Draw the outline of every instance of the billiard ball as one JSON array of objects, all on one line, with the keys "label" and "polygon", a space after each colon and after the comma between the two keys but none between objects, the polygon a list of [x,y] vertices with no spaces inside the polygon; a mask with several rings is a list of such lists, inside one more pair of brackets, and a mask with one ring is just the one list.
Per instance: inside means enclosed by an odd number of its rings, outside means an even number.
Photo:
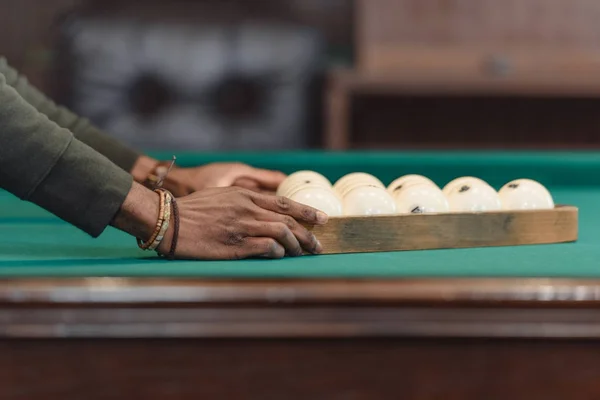
[{"label": "billiard ball", "polygon": [[521,210],[544,209],[553,209],[555,206],[552,196],[545,186],[536,181],[529,179],[517,179],[505,184],[499,191],[502,208],[506,210]]},{"label": "billiard ball", "polygon": [[462,177],[456,178],[446,184],[442,190],[445,195],[448,196],[456,186],[460,186],[466,183],[469,184],[473,183],[477,183],[489,186],[489,184],[483,180],[479,178],[470,176],[464,176]]},{"label": "billiard ball", "polygon": [[278,191],[278,195],[289,198],[291,194],[295,193],[300,189],[306,187],[312,187],[314,186],[321,187],[330,191],[333,193],[332,188],[323,184],[319,182],[314,182],[309,180],[303,181],[305,180],[296,180],[298,181],[288,183],[284,188]]},{"label": "billiard ball", "polygon": [[451,212],[476,212],[497,211],[502,209],[499,193],[486,183],[480,183],[473,180],[459,185],[454,185],[451,191],[446,195]]},{"label": "billiard ball", "polygon": [[449,212],[450,208],[448,200],[440,188],[425,181],[404,185],[401,189],[396,191],[393,195],[397,208],[397,212],[401,214],[438,213]]},{"label": "billiard ball", "polygon": [[385,188],[374,186],[361,186],[353,189],[346,194],[343,198],[343,211],[345,215],[352,216],[387,215],[396,213],[396,205],[391,195],[387,192]]},{"label": "billiard ball", "polygon": [[416,174],[405,175],[400,177],[396,179],[388,185],[387,190],[392,194],[397,191],[401,189],[406,185],[412,183],[426,183],[436,187],[438,186],[430,179],[424,176]]},{"label": "billiard ball", "polygon": [[331,183],[328,179],[318,172],[304,170],[295,172],[286,177],[282,183],[279,186],[276,194],[279,196],[283,196],[287,197],[289,191],[295,187],[306,185],[316,185],[330,188],[332,187]]},{"label": "billiard ball", "polygon": [[359,186],[370,185],[385,188],[384,184],[380,180],[374,176],[370,174],[361,172],[354,172],[346,175],[339,179],[333,186],[333,190],[337,193],[342,197],[349,191],[349,188],[354,188]]},{"label": "billiard ball", "polygon": [[313,185],[311,186],[302,186],[289,194],[289,198],[295,202],[309,206],[322,211],[329,216],[333,217],[342,215],[342,205],[340,200],[334,192],[330,189],[322,186]]}]

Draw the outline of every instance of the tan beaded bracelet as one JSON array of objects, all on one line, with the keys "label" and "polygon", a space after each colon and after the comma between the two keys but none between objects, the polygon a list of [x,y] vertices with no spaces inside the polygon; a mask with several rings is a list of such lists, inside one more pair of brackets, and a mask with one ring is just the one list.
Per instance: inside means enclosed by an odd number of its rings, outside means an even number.
[{"label": "tan beaded bracelet", "polygon": [[165,234],[169,227],[171,216],[171,200],[172,202],[171,196],[169,192],[163,191],[165,194],[165,208],[163,216],[163,222],[159,232],[155,239],[147,249],[153,251],[159,246],[163,239]]},{"label": "tan beaded bracelet", "polygon": [[160,200],[158,218],[155,229],[149,240],[145,242],[139,238],[137,239],[138,245],[142,250],[156,250],[164,238],[164,236],[168,229],[170,223],[171,213],[172,195],[167,191],[163,189],[155,189],[155,192],[159,194]]}]

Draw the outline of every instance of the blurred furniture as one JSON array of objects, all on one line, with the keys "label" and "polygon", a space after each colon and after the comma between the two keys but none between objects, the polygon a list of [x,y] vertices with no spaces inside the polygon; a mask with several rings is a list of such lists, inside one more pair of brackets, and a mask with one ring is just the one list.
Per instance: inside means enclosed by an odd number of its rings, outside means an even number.
[{"label": "blurred furniture", "polygon": [[[482,0],[432,1],[408,0],[356,0],[356,67],[350,71],[335,71],[331,74],[327,96],[327,148],[338,149],[357,147],[422,146],[452,146],[453,141],[461,146],[529,146],[580,147],[600,144],[600,135],[597,131],[600,84],[600,3],[592,0],[510,0],[504,1]],[[358,97],[371,97],[371,104],[355,103]],[[435,131],[446,130],[445,138]],[[383,98],[393,105],[383,105]],[[367,128],[364,118],[372,122]]]},{"label": "blurred furniture", "polygon": [[73,16],[64,24],[61,60],[68,65],[70,83],[67,104],[77,112],[89,118],[112,135],[137,148],[150,150],[167,148],[175,150],[264,150],[305,148],[310,146],[315,116],[311,106],[314,102],[313,87],[319,75],[323,57],[323,42],[313,29],[291,25],[268,23],[249,23],[229,24],[216,22],[196,24],[169,22],[151,22],[129,17],[83,17]]},{"label": "blurred furniture", "polygon": [[304,26],[314,29],[322,35],[327,45],[327,63],[347,63],[351,56],[352,0],[146,0],[142,2],[129,0],[2,0],[2,13],[0,13],[0,52],[10,60],[11,64],[23,71],[33,83],[54,97],[61,96],[65,84],[63,70],[64,66],[58,65],[55,61],[59,39],[61,20],[74,11],[90,16],[121,17],[150,20],[157,22],[184,22],[195,25],[223,21],[231,22],[234,17]]}]

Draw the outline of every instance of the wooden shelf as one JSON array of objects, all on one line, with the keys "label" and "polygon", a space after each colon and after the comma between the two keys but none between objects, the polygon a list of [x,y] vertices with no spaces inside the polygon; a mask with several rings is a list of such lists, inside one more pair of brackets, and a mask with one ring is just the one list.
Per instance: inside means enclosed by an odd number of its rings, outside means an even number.
[{"label": "wooden shelf", "polygon": [[[524,101],[593,101],[600,100],[600,67],[598,72],[582,74],[541,73],[504,76],[492,76],[481,74],[470,75],[456,72],[443,74],[429,71],[418,72],[388,73],[361,72],[354,70],[340,69],[331,72],[326,93],[326,124],[325,147],[334,150],[342,150],[356,147],[360,142],[364,144],[363,148],[370,146],[362,140],[352,143],[352,124],[353,112],[365,109],[353,110],[353,103],[360,97],[369,96],[402,98],[442,99],[450,104],[459,104],[455,101],[472,100],[474,108],[479,108],[474,101],[480,97],[483,101],[512,101],[518,99]],[[578,108],[579,112],[572,112],[577,109],[569,106],[564,109],[553,106],[548,109],[551,114],[540,115],[540,108],[533,108],[537,116],[528,118],[521,108],[512,109],[523,122],[524,131],[529,125],[535,130],[535,118],[541,118],[545,121],[554,120],[561,124],[561,129],[579,136],[571,136],[565,143],[579,142],[576,147],[590,146],[600,142],[596,137],[595,109],[589,104],[583,108]],[[368,133],[369,140],[380,143],[390,138],[377,137],[381,130]],[[498,136],[485,142],[502,142],[503,137]],[[544,136],[542,131],[531,131],[537,137]],[[552,136],[556,136],[556,128],[547,129]],[[413,125],[408,133],[414,135],[417,131]],[[474,121],[481,120],[481,115],[473,114]],[[397,129],[398,135],[407,134],[406,130]],[[517,147],[525,145],[522,140],[517,140]],[[558,112],[565,116],[562,120],[556,117]],[[550,146],[559,147],[563,144],[554,142]],[[435,146],[434,140],[425,141]],[[565,118],[572,118],[570,123],[566,122]],[[460,147],[464,147],[465,143],[457,143]],[[465,126],[469,126],[469,121],[465,121]],[[557,137],[547,138],[555,141]]]},{"label": "wooden shelf", "polygon": [[585,144],[583,143],[572,144],[556,143],[521,143],[517,144],[503,143],[464,143],[450,144],[446,143],[426,144],[402,144],[390,142],[370,142],[364,143],[358,142],[354,142],[349,145],[349,150],[401,150],[405,151],[410,150],[418,151],[427,150],[481,150],[534,151],[545,150],[549,151],[558,150],[570,150],[574,151],[587,150],[600,150],[600,143]]},{"label": "wooden shelf", "polygon": [[489,96],[498,95],[502,96],[547,97],[583,97],[600,98],[600,69],[594,74],[566,76],[552,73],[533,75],[508,76],[502,77],[481,75],[424,73],[409,72],[403,73],[370,73],[347,70],[334,70],[330,76],[330,89],[343,91],[349,93],[369,94],[454,96],[474,95]]}]

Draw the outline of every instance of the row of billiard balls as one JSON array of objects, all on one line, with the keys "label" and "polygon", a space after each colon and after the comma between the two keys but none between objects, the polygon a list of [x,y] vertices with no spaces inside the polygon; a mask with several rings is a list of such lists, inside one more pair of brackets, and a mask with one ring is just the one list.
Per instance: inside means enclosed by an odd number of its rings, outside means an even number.
[{"label": "row of billiard balls", "polygon": [[430,179],[422,175],[412,174],[401,176],[386,187],[379,179],[368,173],[356,172],[344,176],[333,184],[320,173],[313,171],[298,171],[288,176],[278,188],[277,195],[286,197],[297,202],[311,206],[324,212],[331,216],[357,216],[403,214],[443,213],[452,212],[485,212],[505,210],[519,210],[550,209],[554,208],[554,201],[549,191],[540,183],[530,179],[518,179],[507,183],[498,191],[481,179],[469,176],[456,178],[441,188]]}]

